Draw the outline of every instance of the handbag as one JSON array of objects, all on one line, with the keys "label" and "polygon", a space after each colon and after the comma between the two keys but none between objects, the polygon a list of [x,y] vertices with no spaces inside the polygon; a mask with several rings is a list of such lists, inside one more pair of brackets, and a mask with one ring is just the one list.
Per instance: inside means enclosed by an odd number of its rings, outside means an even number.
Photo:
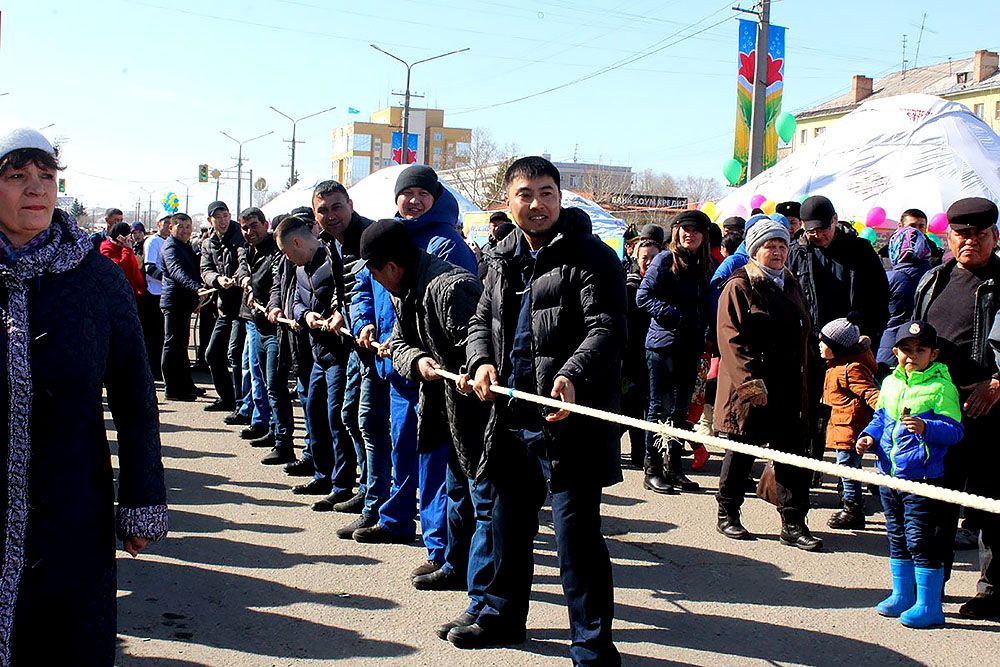
[{"label": "handbag", "polygon": [[768,460],[761,476],[757,484],[756,495],[760,498],[773,505],[778,506],[779,502],[773,461]]}]

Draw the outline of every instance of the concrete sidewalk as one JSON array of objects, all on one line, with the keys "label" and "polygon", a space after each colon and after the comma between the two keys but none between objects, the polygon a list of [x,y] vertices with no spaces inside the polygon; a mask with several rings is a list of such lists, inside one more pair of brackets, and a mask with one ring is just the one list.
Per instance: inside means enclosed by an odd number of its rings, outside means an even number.
[{"label": "concrete sidewalk", "polygon": [[[434,636],[433,629],[463,611],[466,597],[460,592],[424,593],[412,588],[408,573],[426,557],[421,546],[365,545],[337,539],[333,531],[355,517],[309,510],[311,498],[291,495],[289,487],[300,480],[257,462],[266,451],[251,448],[217,413],[203,413],[206,400],[195,403],[166,402],[161,405],[163,452],[171,511],[171,534],[135,560],[119,550],[119,665],[181,667],[200,665],[250,666],[343,664],[456,665],[568,665],[568,619],[563,605],[549,512],[543,509],[542,530],[536,541],[536,571],[526,643],[518,648],[463,652]],[[809,524],[826,542],[826,553],[810,554],[777,544],[779,521],[775,510],[756,499],[747,500],[743,522],[759,539],[735,543],[714,532],[719,458],[715,455],[697,478],[703,492],[662,498],[641,489],[641,472],[627,469],[625,482],[607,490],[604,529],[615,565],[616,603],[615,639],[626,665],[908,665],[997,664],[997,623],[967,621],[957,616],[957,606],[975,591],[977,553],[960,551],[946,600],[947,628],[925,631],[908,630],[870,609],[886,595],[889,577],[882,515],[873,516],[868,531],[834,532],[824,526],[837,500],[831,484],[816,494]]]}]

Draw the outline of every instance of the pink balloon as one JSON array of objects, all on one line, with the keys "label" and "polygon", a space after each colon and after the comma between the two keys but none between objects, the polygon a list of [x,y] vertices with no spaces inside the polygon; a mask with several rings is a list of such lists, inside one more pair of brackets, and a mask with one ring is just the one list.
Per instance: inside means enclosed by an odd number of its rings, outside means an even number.
[{"label": "pink balloon", "polygon": [[768,199],[763,195],[757,194],[750,198],[750,205],[751,209],[762,207],[760,206]]},{"label": "pink balloon", "polygon": [[732,213],[733,216],[740,217],[746,219],[747,217],[747,210],[745,206],[741,205],[737,205],[734,209]]},{"label": "pink balloon", "polygon": [[937,234],[941,234],[947,231],[948,225],[947,215],[944,213],[938,213],[933,217],[928,226],[928,230],[932,233]]},{"label": "pink balloon", "polygon": [[868,213],[866,219],[866,226],[870,228],[877,228],[886,220],[886,211],[881,207],[873,207]]}]

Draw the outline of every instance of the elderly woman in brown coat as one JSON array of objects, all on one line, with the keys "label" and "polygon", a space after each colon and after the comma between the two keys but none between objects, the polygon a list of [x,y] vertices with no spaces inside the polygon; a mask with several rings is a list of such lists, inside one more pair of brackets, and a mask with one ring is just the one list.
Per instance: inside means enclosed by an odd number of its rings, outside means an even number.
[{"label": "elderly woman in brown coat", "polygon": [[[799,284],[785,266],[788,254],[789,233],[787,227],[778,221],[760,221],[747,233],[746,244],[751,261],[732,275],[722,288],[717,317],[720,362],[714,427],[726,437],[791,453],[806,454],[808,425],[806,364],[811,328],[810,319]],[[821,550],[823,541],[811,535],[805,522],[809,504],[809,472],[792,466],[774,464],[779,513],[782,521],[781,543],[812,551]],[[754,461],[752,456],[727,452],[722,466],[718,496],[718,531],[733,540],[751,538],[739,519],[748,477]]]}]

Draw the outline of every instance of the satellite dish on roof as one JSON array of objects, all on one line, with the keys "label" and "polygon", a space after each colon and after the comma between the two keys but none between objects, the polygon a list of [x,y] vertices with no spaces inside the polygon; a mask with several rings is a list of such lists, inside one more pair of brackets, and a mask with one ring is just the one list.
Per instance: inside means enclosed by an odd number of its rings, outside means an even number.
[{"label": "satellite dish on roof", "polygon": [[266,181],[263,177],[259,177],[254,183],[254,188],[259,191],[262,191],[266,189]]}]

